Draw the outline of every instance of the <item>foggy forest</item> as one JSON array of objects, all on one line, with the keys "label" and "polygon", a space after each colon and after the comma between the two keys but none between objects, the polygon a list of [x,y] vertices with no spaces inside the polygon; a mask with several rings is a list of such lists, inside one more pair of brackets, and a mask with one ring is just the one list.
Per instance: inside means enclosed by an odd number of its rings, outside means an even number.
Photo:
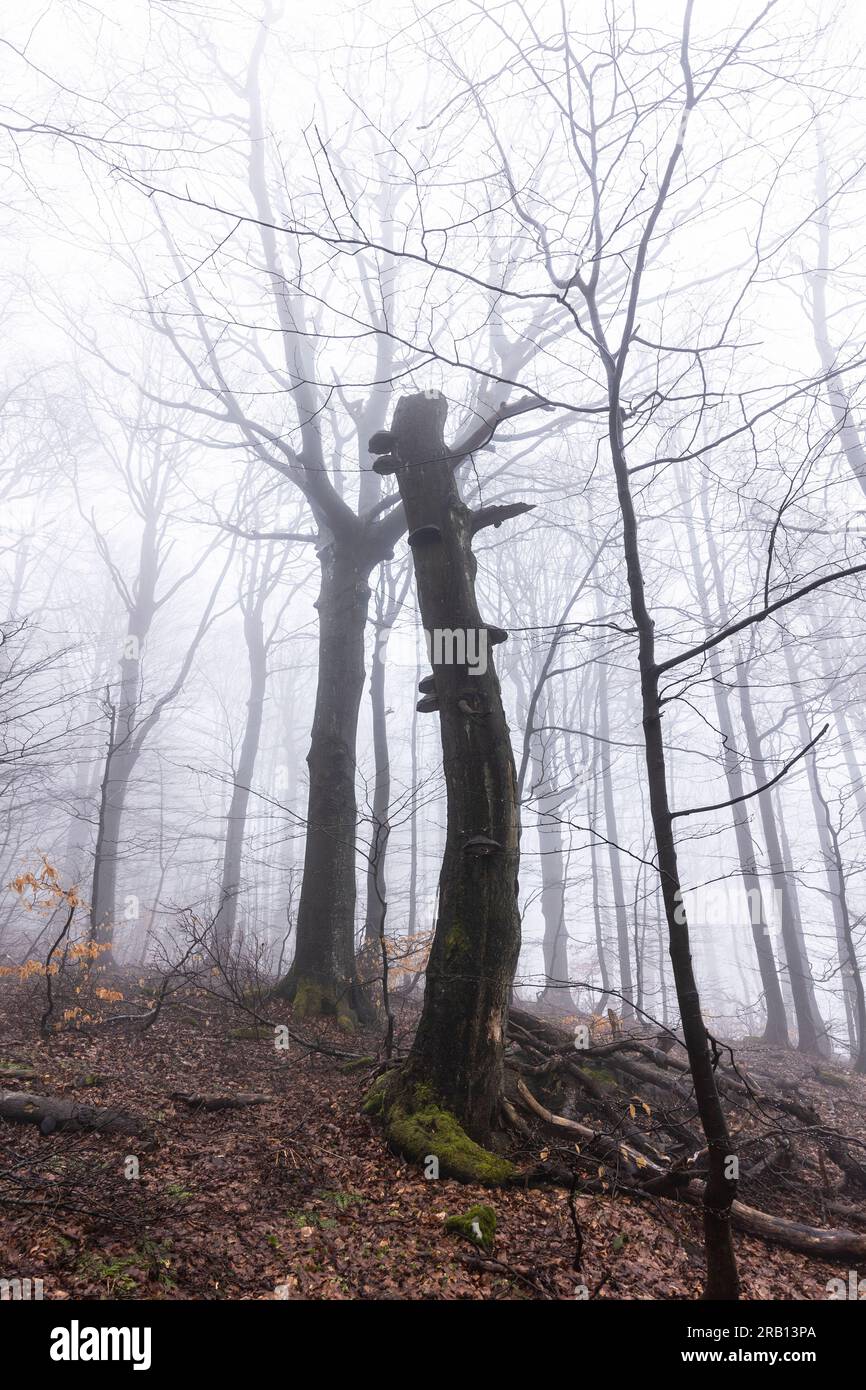
[{"label": "foggy forest", "polygon": [[393,0],[15,0],[0,22],[0,584],[0,1301],[95,1304],[365,1300],[742,1304],[866,1299],[866,704],[866,249],[866,9],[856,0]]}]

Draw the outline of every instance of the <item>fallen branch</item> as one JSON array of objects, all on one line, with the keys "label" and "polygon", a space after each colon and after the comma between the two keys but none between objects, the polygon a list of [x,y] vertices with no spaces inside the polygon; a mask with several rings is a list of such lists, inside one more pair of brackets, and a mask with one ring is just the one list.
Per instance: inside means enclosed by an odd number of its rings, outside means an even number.
[{"label": "fallen branch", "polygon": [[[866,1259],[866,1235],[846,1229],[822,1229],[768,1214],[735,1200],[730,1213],[734,1228],[804,1254],[819,1258]],[[555,1114],[542,1105],[519,1078],[516,1087],[529,1109],[553,1127],[584,1139],[603,1152],[604,1145],[626,1157],[649,1177],[650,1183],[632,1182],[627,1185],[628,1193],[638,1196],[657,1195],[671,1184],[675,1185],[675,1198],[696,1206],[703,1203],[703,1185],[691,1178],[687,1172],[667,1172],[627,1145],[597,1134],[577,1122]]]},{"label": "fallen branch", "polygon": [[517,1078],[517,1090],[525,1105],[540,1118],[553,1127],[567,1132],[594,1146],[604,1156],[625,1158],[638,1169],[663,1177],[669,1176],[666,1169],[628,1144],[599,1133],[580,1123],[554,1113],[541,1104],[532,1094],[522,1080]]},{"label": "fallen branch", "polygon": [[268,1103],[273,1098],[263,1095],[240,1093],[234,1096],[214,1095],[197,1095],[177,1091],[172,1093],[171,1099],[186,1104],[191,1108],[212,1111],[241,1108]]}]

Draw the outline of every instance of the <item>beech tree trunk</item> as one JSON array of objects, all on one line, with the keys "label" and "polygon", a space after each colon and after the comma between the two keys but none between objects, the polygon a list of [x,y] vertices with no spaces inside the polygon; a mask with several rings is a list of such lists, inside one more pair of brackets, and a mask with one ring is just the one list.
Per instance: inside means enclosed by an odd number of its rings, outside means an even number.
[{"label": "beech tree trunk", "polygon": [[[829,1043],[817,1005],[808,954],[806,950],[794,880],[786,869],[770,790],[763,790],[757,797],[766,854],[772,883],[780,905],[779,917],[792,1000],[798,1035],[798,1050],[809,1053],[818,1052],[828,1055]],[[769,780],[753,710],[749,685],[749,662],[744,660],[737,669],[740,713],[755,781],[759,783]],[[707,524],[707,550],[721,625],[726,625],[729,618],[720,560],[711,527]],[[703,518],[708,522],[707,500],[702,497]]]},{"label": "beech tree trunk", "polygon": [[619,833],[611,769],[611,757],[608,676],[604,659],[600,662],[597,713],[597,728],[600,751],[605,831],[616,927],[621,996],[620,1009],[624,1022],[634,1018],[633,1006],[634,994],[631,964],[631,949],[619,849]]},{"label": "beech tree trunk", "polygon": [[[604,926],[599,902],[600,882],[597,841],[595,835],[590,835],[590,861],[593,904],[593,921],[601,987],[600,997],[592,1005],[592,1013],[604,1016],[610,1001],[610,981],[607,962],[607,953],[604,937]],[[586,813],[588,825],[594,826],[598,819],[598,778],[593,780],[592,793],[588,788],[586,795]]]},{"label": "beech tree trunk", "polygon": [[370,942],[379,940],[386,913],[386,857],[390,828],[388,817],[390,798],[390,765],[385,708],[385,646],[377,641],[370,681],[371,711],[373,729],[374,785],[371,809],[372,824],[366,880],[365,941]]},{"label": "beech tree trunk", "polygon": [[[542,952],[544,964],[545,984],[541,997],[542,1004],[556,1012],[572,1013],[574,1009],[574,1003],[568,983],[570,976],[565,894],[566,874],[562,827],[560,813],[567,794],[556,786],[556,779],[548,762],[552,750],[536,737],[532,740],[531,766],[532,770],[531,788],[535,809],[542,889],[540,899],[543,924]],[[547,698],[542,694],[537,706],[537,713],[542,726],[547,722]]]},{"label": "beech tree trunk", "polygon": [[381,584],[377,591],[374,652],[370,680],[370,692],[374,765],[373,792],[371,808],[372,824],[366,879],[365,943],[379,942],[383,930],[387,907],[386,859],[390,832],[391,771],[386,706],[386,668],[388,644],[391,630],[401,608],[407,587],[398,595],[395,576],[386,564],[382,569]]},{"label": "beech tree trunk", "polygon": [[112,713],[108,748],[102,777],[91,889],[91,939],[106,949],[105,961],[112,945],[117,912],[116,897],[121,845],[123,813],[131,779],[138,757],[135,735],[141,685],[141,652],[145,636],[150,626],[151,613],[144,621],[130,625],[122,659],[118,706]]},{"label": "beech tree trunk", "polygon": [[261,609],[255,605],[244,617],[244,628],[249,660],[250,684],[246,719],[239,757],[234,771],[231,796],[228,812],[221,878],[220,899],[215,925],[218,948],[224,956],[230,949],[235,935],[245,832],[251,785],[255,770],[261,734],[267,678],[267,657]]},{"label": "beech tree trunk", "polygon": [[[714,699],[721,738],[725,777],[729,800],[739,803],[731,806],[732,820],[750,924],[762,986],[766,1019],[763,1040],[769,1044],[787,1046],[789,1041],[787,1016],[770,935],[770,925],[764,901],[747,811],[742,803],[745,789],[736,742],[727,686],[723,681],[718,651],[714,648],[708,654]],[[709,634],[712,626],[705,582],[691,512],[683,485],[679,490],[683,501],[694,579],[705,629]]]},{"label": "beech tree trunk", "polygon": [[[779,896],[781,925],[798,1033],[798,1051],[829,1055],[830,1048],[826,1030],[817,1005],[809,960],[805,944],[799,905],[792,875],[784,857],[770,792],[764,789],[757,797],[767,855],[773,885]],[[744,663],[740,668],[740,707],[755,778],[760,782],[768,779],[748,687],[748,663]]]},{"label": "beech tree trunk", "polygon": [[357,809],[356,790],[356,745],[359,711],[365,678],[364,641],[370,590],[368,582],[371,566],[359,546],[336,538],[320,550],[321,580],[317,608],[319,616],[318,680],[309,754],[309,788],[303,881],[298,910],[295,959],[289,972],[276,991],[293,1002],[298,1015],[334,1015],[349,1027],[370,1012],[358,983],[355,962],[356,852]]},{"label": "beech tree trunk", "polygon": [[[821,791],[816,758],[814,750],[805,759],[810,795],[818,842],[825,873],[832,911],[839,958],[850,1053],[854,1060],[858,1055],[857,992],[855,981],[856,961],[849,957],[846,928],[850,925],[844,871],[838,859],[838,844],[834,844],[833,826],[828,807]],[[797,719],[799,737],[805,747],[813,735],[802,704],[799,679],[790,644],[784,646],[785,662]]]},{"label": "beech tree trunk", "polygon": [[544,1004],[558,1012],[573,1012],[573,1000],[569,986],[570,970],[568,955],[568,937],[565,912],[565,866],[562,827],[557,815],[563,800],[561,792],[552,791],[545,795],[539,795],[537,801],[537,829],[542,881],[541,906],[543,921],[542,947],[546,985],[541,996]]},{"label": "beech tree trunk", "polygon": [[461,501],[444,437],[447,402],[433,393],[401,398],[394,415],[396,474],[409,528],[422,622],[429,637],[445,631],[482,634],[487,657],[484,674],[470,674],[466,662],[449,664],[433,642],[433,670],[440,723],[447,797],[446,842],[439,883],[439,910],[427,973],[422,1016],[399,1082],[405,1094],[422,1084],[477,1142],[485,1144],[499,1117],[508,993],[521,945],[517,902],[520,828],[515,764],[499,686],[474,590],[476,564],[472,554],[473,514]]},{"label": "beech tree trunk", "polygon": [[819,807],[823,812],[829,852],[828,877],[834,883],[839,912],[839,941],[840,963],[847,1007],[851,1007],[849,1030],[851,1059],[858,1074],[866,1075],[866,994],[857,956],[852,920],[848,902],[844,862],[837,829],[833,821],[827,801],[823,794],[816,770],[815,793]]}]

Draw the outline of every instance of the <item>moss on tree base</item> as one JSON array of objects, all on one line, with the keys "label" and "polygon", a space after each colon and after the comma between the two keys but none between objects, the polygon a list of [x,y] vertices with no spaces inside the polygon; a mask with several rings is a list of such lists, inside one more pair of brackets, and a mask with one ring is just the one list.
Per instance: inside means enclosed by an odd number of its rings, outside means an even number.
[{"label": "moss on tree base", "polygon": [[359,1021],[356,1013],[346,998],[337,998],[332,991],[310,977],[298,977],[291,972],[274,993],[278,996],[287,999],[292,1005],[294,1015],[297,1019],[312,1018],[334,1018],[345,1032],[355,1032]]},{"label": "moss on tree base", "polygon": [[517,1171],[512,1163],[480,1146],[468,1136],[454,1115],[439,1104],[426,1087],[417,1085],[409,1091],[399,1087],[399,1077],[393,1074],[376,1080],[363,1105],[364,1112],[381,1120],[388,1140],[393,1148],[412,1161],[422,1166],[432,1155],[438,1159],[440,1175],[468,1183],[499,1185],[509,1180]]}]

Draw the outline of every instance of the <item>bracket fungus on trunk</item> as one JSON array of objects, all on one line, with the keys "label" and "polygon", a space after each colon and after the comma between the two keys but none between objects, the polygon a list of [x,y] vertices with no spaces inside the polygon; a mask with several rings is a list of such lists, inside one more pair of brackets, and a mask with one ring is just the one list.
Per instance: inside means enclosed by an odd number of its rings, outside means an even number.
[{"label": "bracket fungus on trunk", "polygon": [[464,854],[479,858],[491,857],[502,852],[503,848],[501,842],[484,835],[476,835],[467,840],[463,847]]},{"label": "bracket fungus on trunk", "polygon": [[372,471],[378,475],[383,476],[388,476],[396,473],[398,465],[398,461],[390,454],[386,454],[375,459],[372,465]]},{"label": "bracket fungus on trunk", "polygon": [[442,539],[442,532],[438,526],[430,524],[421,526],[410,532],[407,538],[409,546],[413,548],[441,543]]},{"label": "bracket fungus on trunk", "polygon": [[370,438],[368,442],[368,451],[372,454],[389,454],[392,450],[396,441],[394,434],[390,431],[384,429],[375,432]]}]

